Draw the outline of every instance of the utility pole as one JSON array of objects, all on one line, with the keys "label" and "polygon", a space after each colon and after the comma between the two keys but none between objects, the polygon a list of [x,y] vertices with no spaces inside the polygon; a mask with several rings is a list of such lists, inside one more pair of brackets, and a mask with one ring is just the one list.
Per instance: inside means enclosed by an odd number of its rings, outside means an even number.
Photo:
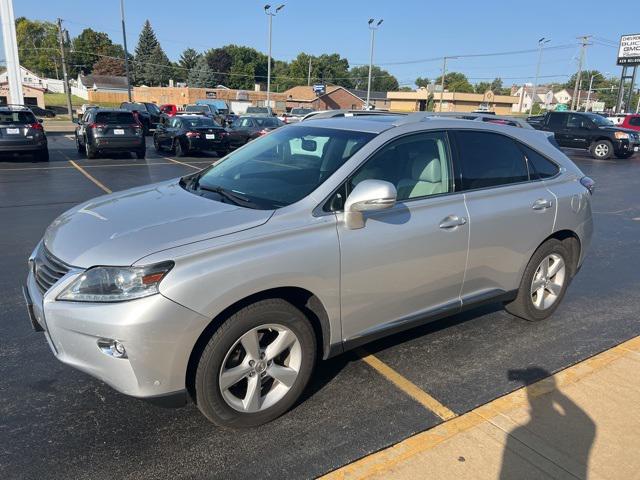
[{"label": "utility pole", "polygon": [[130,75],[127,45],[125,24],[124,1],[125,0],[121,0],[120,3],[121,16],[122,32],[123,36],[124,58],[125,68],[127,81],[128,97],[128,101],[132,103],[132,95]]},{"label": "utility pole", "polygon": [[[533,102],[534,104],[536,94],[539,77],[540,68],[542,57],[543,52],[543,48],[545,44],[550,42],[552,40],[543,37],[538,40],[538,44],[539,52],[537,65],[536,70],[535,80],[532,94],[532,98],[528,113],[530,116],[532,112]],[[523,89],[526,88],[526,85],[523,85]]]},{"label": "utility pole", "polygon": [[309,56],[308,69],[308,84],[306,85],[310,86],[311,84],[311,71],[312,65],[311,56]]},{"label": "utility pole", "polygon": [[589,106],[590,102],[591,92],[594,78],[596,74],[592,74],[590,79],[589,88],[587,96],[585,111],[585,112],[588,111]]},{"label": "utility pole", "polygon": [[581,40],[582,46],[578,65],[578,69],[572,99],[571,110],[575,110],[579,105],[577,104],[579,89],[581,78],[582,70],[586,48],[589,44],[588,41],[591,35],[584,35],[577,38]]},{"label": "utility pole", "polygon": [[371,18],[368,22],[368,26],[370,30],[371,34],[370,53],[370,58],[368,74],[367,92],[365,108],[368,111],[370,107],[370,97],[372,74],[373,58],[374,52],[375,32],[378,28],[383,22],[383,19],[380,19],[374,26],[375,19]]},{"label": "utility pole", "polygon": [[69,116],[71,121],[73,121],[73,113],[72,108],[71,93],[69,84],[69,80],[67,70],[65,53],[64,44],[64,32],[62,26],[62,19],[58,17],[57,21],[58,27],[59,46],[60,48],[63,77],[64,87],[67,98],[67,107]]},{"label": "utility pole", "polygon": [[23,104],[24,100],[20,67],[17,45],[14,14],[12,0],[0,0],[0,13],[2,24],[2,30],[9,91],[8,103],[19,104]]},{"label": "utility pole", "polygon": [[265,13],[268,17],[268,61],[267,84],[267,100],[266,98],[267,107],[271,108],[270,99],[271,75],[272,40],[272,20],[275,15],[286,5],[283,4],[279,5],[272,13],[271,9],[271,5],[268,4],[264,6]]},{"label": "utility pole", "polygon": [[443,97],[445,80],[446,70],[447,60],[447,56],[443,57],[443,64],[441,82],[440,102],[439,107],[439,111],[442,112]]}]

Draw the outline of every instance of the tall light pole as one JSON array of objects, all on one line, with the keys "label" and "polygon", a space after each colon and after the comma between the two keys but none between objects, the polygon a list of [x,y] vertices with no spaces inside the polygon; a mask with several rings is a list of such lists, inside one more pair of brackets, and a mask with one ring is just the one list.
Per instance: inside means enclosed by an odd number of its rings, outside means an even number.
[{"label": "tall light pole", "polygon": [[[530,105],[528,114],[531,115],[532,109],[536,94],[539,77],[539,74],[542,57],[544,45],[550,42],[552,40],[543,37],[538,40],[538,46],[539,52],[534,85],[532,93],[531,103]],[[526,90],[526,84],[522,88]]]},{"label": "tall light pole", "polygon": [[270,99],[271,73],[271,67],[272,45],[272,19],[278,12],[284,8],[284,4],[279,5],[273,12],[271,9],[271,5],[268,4],[264,6],[265,13],[268,17],[268,61],[267,84],[267,107],[271,108]]},{"label": "tall light pole", "polygon": [[372,71],[374,50],[375,32],[383,22],[383,19],[381,19],[375,24],[375,19],[371,18],[368,22],[368,26],[371,32],[370,37],[370,58],[368,74],[367,92],[365,109],[369,111],[370,105],[370,95],[371,87]]},{"label": "tall light pole", "polygon": [[5,54],[9,92],[9,98],[7,103],[20,104],[24,103],[22,83],[17,45],[13,4],[12,0],[0,0],[0,13],[2,25],[2,31]]},{"label": "tall light pole", "polygon": [[[588,93],[586,102],[585,111],[585,113],[589,109],[591,93],[594,79],[596,75],[599,75],[599,72],[595,72],[597,73],[592,74],[590,80]],[[605,72],[605,75],[608,75],[608,72]]]},{"label": "tall light pole", "polygon": [[120,3],[121,19],[123,39],[124,55],[124,59],[127,82],[128,96],[128,101],[132,102],[131,84],[129,66],[127,45],[125,23],[124,4],[124,0],[121,0]]}]

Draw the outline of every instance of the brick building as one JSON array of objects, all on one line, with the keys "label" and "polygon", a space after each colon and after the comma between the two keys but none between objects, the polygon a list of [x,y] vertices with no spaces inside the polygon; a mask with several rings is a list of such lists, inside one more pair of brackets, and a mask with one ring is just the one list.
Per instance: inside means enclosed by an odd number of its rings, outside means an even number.
[{"label": "brick building", "polygon": [[324,94],[317,95],[312,86],[297,86],[283,92],[286,99],[286,104],[287,110],[294,108],[310,108],[314,110],[353,109],[362,109],[364,105],[365,101],[342,86],[326,86]]}]

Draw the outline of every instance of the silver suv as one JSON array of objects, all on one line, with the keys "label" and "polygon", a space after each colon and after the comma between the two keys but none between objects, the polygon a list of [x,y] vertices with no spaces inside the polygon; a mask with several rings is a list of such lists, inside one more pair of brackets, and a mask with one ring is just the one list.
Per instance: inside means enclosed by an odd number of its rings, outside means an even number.
[{"label": "silver suv", "polygon": [[243,427],[263,424],[286,412],[303,392],[318,358],[326,359],[366,342],[486,302],[502,301],[510,313],[531,321],[543,320],[554,312],[583,261],[592,234],[591,193],[594,184],[542,132],[483,122],[411,115],[327,119],[299,123],[273,131],[196,174],[95,198],[65,212],[50,225],[31,258],[25,295],[34,328],[43,331],[56,358],[94,376],[126,394],[169,405],[183,404],[190,395],[205,416],[218,425]]}]

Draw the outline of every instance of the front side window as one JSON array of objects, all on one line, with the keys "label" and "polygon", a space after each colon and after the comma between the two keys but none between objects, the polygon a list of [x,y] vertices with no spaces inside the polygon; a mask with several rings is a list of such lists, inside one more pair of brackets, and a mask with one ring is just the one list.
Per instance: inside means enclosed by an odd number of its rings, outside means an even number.
[{"label": "front side window", "polygon": [[570,128],[588,129],[591,125],[589,119],[581,115],[570,114],[567,123],[567,127]]},{"label": "front side window", "polygon": [[549,127],[560,128],[564,127],[566,123],[567,115],[562,113],[555,113],[553,112],[549,114],[548,125]]},{"label": "front side window", "polygon": [[360,182],[367,179],[383,180],[392,183],[396,188],[398,201],[406,200],[449,192],[453,190],[451,179],[451,166],[446,134],[442,132],[427,132],[403,137],[393,141],[374,154],[351,178],[348,184],[349,193]]},{"label": "front side window", "polygon": [[496,133],[472,131],[456,131],[456,144],[459,152],[460,184],[462,190],[469,190],[504,185],[526,181],[529,179],[525,158],[522,152],[511,138]]},{"label": "front side window", "polygon": [[300,126],[293,128],[280,129],[253,141],[202,172],[185,178],[181,182],[184,188],[196,194],[221,201],[230,201],[227,195],[216,193],[222,189],[240,198],[240,203],[248,208],[269,209],[276,209],[298,201],[307,196],[328,178],[357,151],[375,136],[373,133]]}]

